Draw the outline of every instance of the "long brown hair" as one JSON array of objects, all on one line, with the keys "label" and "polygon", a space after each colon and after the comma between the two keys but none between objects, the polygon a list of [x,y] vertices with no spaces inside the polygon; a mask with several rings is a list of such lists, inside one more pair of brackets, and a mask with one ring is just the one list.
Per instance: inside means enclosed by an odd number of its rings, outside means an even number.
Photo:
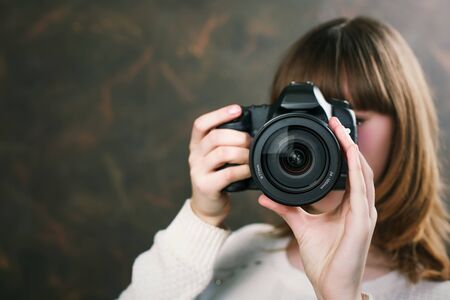
[{"label": "long brown hair", "polygon": [[[293,44],[282,59],[273,81],[271,93],[271,102],[275,100],[285,85],[292,81],[311,81],[318,85],[325,97],[346,99],[358,110],[370,110],[391,116],[394,122],[393,140],[387,165],[376,187],[376,206],[378,213],[378,219],[372,243],[392,258],[392,267],[403,273],[413,282],[423,279],[438,280],[448,280],[450,276],[450,265],[446,247],[450,230],[446,209],[442,200],[442,187],[437,156],[438,146],[438,129],[436,113],[423,72],[413,52],[398,32],[390,26],[366,17],[359,17],[352,19],[340,18],[329,21],[314,28]],[[276,226],[273,234],[280,236],[286,236],[292,233],[285,222]]]}]

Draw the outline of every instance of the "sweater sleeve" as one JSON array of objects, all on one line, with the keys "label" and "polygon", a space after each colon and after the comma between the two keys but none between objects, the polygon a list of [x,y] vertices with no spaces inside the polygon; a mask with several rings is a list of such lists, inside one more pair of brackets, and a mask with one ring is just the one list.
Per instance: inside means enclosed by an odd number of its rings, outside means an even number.
[{"label": "sweater sleeve", "polygon": [[158,299],[193,299],[207,286],[212,277],[214,262],[223,244],[230,234],[230,230],[216,227],[203,221],[192,211],[189,198],[188,198],[175,218],[165,230],[161,230],[156,233],[152,247],[147,251],[139,255],[133,264],[131,284],[119,296],[119,300]]}]

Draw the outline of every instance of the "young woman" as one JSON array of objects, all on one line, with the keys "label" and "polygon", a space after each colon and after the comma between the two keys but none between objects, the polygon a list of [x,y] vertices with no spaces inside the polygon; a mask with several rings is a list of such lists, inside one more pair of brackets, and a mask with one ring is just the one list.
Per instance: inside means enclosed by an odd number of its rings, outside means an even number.
[{"label": "young woman", "polygon": [[[271,100],[275,101],[284,86],[293,81],[313,81],[327,98],[348,99],[357,115],[359,143],[355,145],[338,120],[332,117],[328,123],[341,145],[349,166],[349,178],[346,191],[333,191],[316,203],[302,208],[281,205],[261,194],[259,204],[279,214],[284,221],[278,225],[250,224],[232,233],[223,223],[231,209],[230,195],[221,191],[227,184],[250,177],[248,162],[251,137],[246,133],[216,127],[239,116],[241,112],[239,105],[233,105],[202,115],[193,124],[189,161],[191,172],[192,194],[168,228],[157,233],[152,247],[137,258],[134,264],[131,284],[121,295],[121,299],[376,299],[450,299],[450,265],[445,245],[449,230],[448,218],[441,196],[441,182],[437,157],[438,131],[435,109],[422,71],[413,53],[398,32],[386,25],[364,16],[352,19],[336,19],[319,25],[293,44],[282,60],[273,82]],[[226,163],[238,164],[224,169],[219,168]]]}]

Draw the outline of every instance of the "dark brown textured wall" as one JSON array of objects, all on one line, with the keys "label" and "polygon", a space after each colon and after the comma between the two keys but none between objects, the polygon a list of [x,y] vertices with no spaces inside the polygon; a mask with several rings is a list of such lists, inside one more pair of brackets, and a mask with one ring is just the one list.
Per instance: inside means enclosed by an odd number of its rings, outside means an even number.
[{"label": "dark brown textured wall", "polygon": [[[190,192],[187,149],[192,121],[198,115],[232,102],[244,104],[260,104],[267,101],[269,84],[280,55],[292,41],[312,26],[334,17],[363,14],[378,18],[391,24],[401,32],[419,57],[435,95],[442,131],[443,176],[449,181],[450,131],[450,40],[448,36],[450,4],[444,0],[418,1],[266,1],[132,1],[118,0],[86,1],[69,0],[65,1],[0,1],[0,299],[112,299],[129,283],[132,262],[139,253],[149,248],[156,231],[167,226]],[[235,196],[229,223],[233,229],[252,222],[276,220],[275,216],[257,206],[256,192]]]}]

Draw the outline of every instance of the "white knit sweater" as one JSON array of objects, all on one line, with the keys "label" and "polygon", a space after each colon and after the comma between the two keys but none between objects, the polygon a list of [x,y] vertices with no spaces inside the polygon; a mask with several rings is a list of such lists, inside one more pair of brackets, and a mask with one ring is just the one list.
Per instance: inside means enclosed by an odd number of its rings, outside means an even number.
[{"label": "white knit sweater", "polygon": [[[189,198],[168,228],[156,233],[153,246],[147,251],[138,256],[134,263],[131,283],[126,290],[121,293],[119,300],[155,299],[223,299],[256,300],[274,299],[278,300],[299,299],[316,299],[313,289],[305,273],[291,266],[283,249],[289,243],[289,238],[274,238],[260,234],[271,230],[272,224],[253,224],[245,226],[234,232],[216,227],[204,222],[192,212]],[[377,300],[388,299],[415,299],[438,300],[450,299],[450,281],[444,282],[422,281],[415,285],[410,284],[399,272],[394,271],[376,279],[363,282],[362,287],[364,293]]]}]

